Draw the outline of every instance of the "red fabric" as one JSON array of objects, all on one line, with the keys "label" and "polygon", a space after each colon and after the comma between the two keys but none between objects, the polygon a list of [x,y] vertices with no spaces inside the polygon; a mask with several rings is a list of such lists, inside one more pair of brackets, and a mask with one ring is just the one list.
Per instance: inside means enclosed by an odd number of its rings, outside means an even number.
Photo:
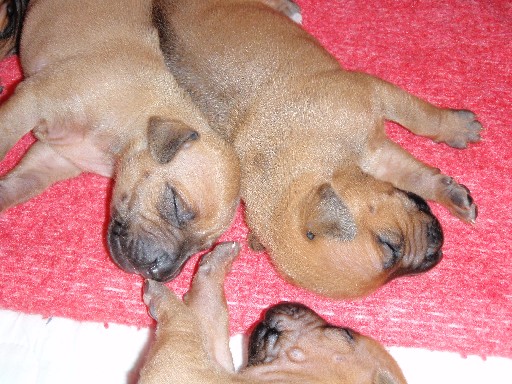
[{"label": "red fabric", "polygon": [[[485,127],[482,142],[464,150],[456,150],[413,136],[399,127],[389,125],[390,135],[419,158],[439,168],[470,188],[479,207],[479,217],[475,225],[464,224],[452,217],[441,207],[432,205],[445,230],[444,261],[426,275],[398,279],[364,300],[344,301],[328,300],[288,285],[274,272],[265,254],[249,252],[246,245],[247,232],[241,210],[223,239],[243,241],[243,249],[225,285],[231,312],[233,333],[244,331],[257,319],[262,309],[281,300],[298,300],[310,306],[335,323],[345,324],[377,338],[387,345],[419,347],[470,354],[512,357],[512,235],[512,191],[510,185],[512,170],[511,110],[512,80],[512,9],[509,1],[474,1],[450,0],[445,2],[377,0],[312,1],[302,0],[304,25],[348,68],[372,73],[399,85],[411,92],[441,106],[470,109],[476,112]],[[0,307],[47,316],[63,316],[75,319],[149,326],[151,322],[141,301],[141,278],[119,271],[109,259],[104,239],[111,181],[95,175],[83,175],[75,179],[59,183],[31,201],[0,214]],[[16,59],[11,58],[0,63],[0,77],[8,92],[21,77]],[[11,168],[33,140],[27,135],[0,165],[0,175]],[[186,291],[197,255],[187,265],[180,277],[170,285],[179,293]]]}]

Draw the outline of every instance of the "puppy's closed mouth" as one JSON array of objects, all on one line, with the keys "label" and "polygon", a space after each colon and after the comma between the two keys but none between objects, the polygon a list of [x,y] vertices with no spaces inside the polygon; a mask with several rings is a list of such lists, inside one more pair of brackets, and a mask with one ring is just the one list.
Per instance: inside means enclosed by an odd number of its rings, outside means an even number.
[{"label": "puppy's closed mouth", "polygon": [[149,238],[142,238],[131,233],[128,226],[114,216],[110,223],[107,236],[107,241],[112,259],[120,268],[129,273],[134,273],[139,274],[145,278],[154,280],[160,282],[166,282],[172,280],[179,274],[190,255],[182,253],[180,248],[176,247],[176,252],[170,252],[164,249],[155,241]]}]

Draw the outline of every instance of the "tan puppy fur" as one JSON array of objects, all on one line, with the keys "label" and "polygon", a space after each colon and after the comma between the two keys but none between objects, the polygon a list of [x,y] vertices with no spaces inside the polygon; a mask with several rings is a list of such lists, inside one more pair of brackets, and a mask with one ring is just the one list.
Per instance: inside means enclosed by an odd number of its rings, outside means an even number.
[{"label": "tan puppy fur", "polygon": [[159,48],[158,35],[151,22],[151,0],[32,0],[23,28],[20,57],[25,77],[11,98],[0,107],[0,160],[24,134],[31,130],[37,139],[18,165],[0,180],[0,211],[27,200],[40,193],[55,182],[76,176],[83,172],[92,172],[116,179],[112,199],[108,241],[114,261],[126,271],[139,273],[148,278],[165,281],[175,276],[189,256],[200,250],[208,248],[231,223],[238,201],[239,186],[238,161],[233,151],[214,134],[188,97],[178,86],[166,68]]},{"label": "tan puppy fur", "polygon": [[228,313],[223,288],[224,279],[238,250],[235,243],[222,243],[202,259],[189,291],[182,302],[164,285],[151,281],[146,281],[144,299],[157,323],[156,337],[141,371],[139,384],[192,383],[224,384],[237,383],[275,383],[402,384],[406,382],[400,369],[394,360],[378,342],[348,329],[329,324],[309,308],[297,303],[282,303],[271,308],[253,330],[249,340],[248,365],[235,372],[229,347]]},{"label": "tan puppy fur", "polygon": [[476,217],[476,207],[467,189],[436,169],[422,163],[387,138],[384,129],[386,120],[395,121],[415,133],[458,148],[479,140],[481,127],[472,112],[437,108],[384,81],[365,74],[345,71],[333,57],[312,37],[286,16],[270,8],[268,4],[287,12],[294,9],[289,1],[213,0],[156,0],[154,14],[167,64],[180,84],[186,88],[212,125],[237,150],[242,166],[241,194],[246,206],[247,221],[253,235],[268,251],[277,269],[293,282],[324,295],[339,298],[366,295],[394,277],[423,272],[433,267],[441,258],[443,237],[440,225],[423,199],[437,201],[464,221],[473,222]]}]

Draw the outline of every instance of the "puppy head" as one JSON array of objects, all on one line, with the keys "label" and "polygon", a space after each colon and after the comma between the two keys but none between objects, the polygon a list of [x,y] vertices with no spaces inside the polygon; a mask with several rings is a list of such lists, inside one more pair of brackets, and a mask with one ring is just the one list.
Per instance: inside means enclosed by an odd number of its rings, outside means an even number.
[{"label": "puppy head", "polygon": [[248,366],[243,373],[252,376],[263,377],[271,381],[285,381],[293,377],[296,382],[320,383],[397,384],[406,382],[400,369],[394,360],[380,344],[347,328],[337,327],[326,322],[312,310],[300,304],[292,303],[281,303],[268,310],[263,320],[254,329],[249,339]]},{"label": "puppy head", "polygon": [[136,141],[121,157],[117,169],[111,207],[111,215],[107,238],[112,258],[123,269],[157,281],[168,281],[176,276],[190,256],[199,251],[209,248],[231,222],[238,203],[239,185],[239,171],[237,157],[219,138],[207,133],[201,134],[181,121],[152,117],[149,121],[146,139]]},{"label": "puppy head", "polygon": [[338,298],[363,296],[368,294],[395,277],[424,272],[435,266],[440,261],[443,236],[439,222],[432,214],[426,202],[418,196],[394,188],[391,184],[379,181],[361,172],[338,174],[328,181],[312,181],[302,180],[293,186],[276,216],[281,230],[268,248],[279,270],[299,285],[325,295]]}]

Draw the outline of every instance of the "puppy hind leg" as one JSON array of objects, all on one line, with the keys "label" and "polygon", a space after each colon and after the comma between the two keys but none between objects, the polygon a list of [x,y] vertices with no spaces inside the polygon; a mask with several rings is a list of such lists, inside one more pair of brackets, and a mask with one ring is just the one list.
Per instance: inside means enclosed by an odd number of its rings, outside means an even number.
[{"label": "puppy hind leg", "polygon": [[385,119],[396,122],[408,129],[415,134],[427,137],[436,142],[443,142],[452,147],[457,148],[463,148],[467,147],[468,143],[478,142],[480,139],[480,133],[482,126],[473,112],[466,110],[459,110],[439,108],[406,92],[398,87],[379,79],[375,79],[378,81],[377,89]]},{"label": "puppy hind leg", "polygon": [[380,146],[371,152],[361,167],[364,171],[377,179],[391,183],[397,188],[414,193],[425,199],[437,202],[444,206],[455,216],[467,222],[474,222],[477,216],[477,209],[469,190],[464,186],[459,184],[450,177],[441,173],[439,169],[428,166],[415,158],[408,152],[392,141],[385,139]]},{"label": "puppy hind leg", "polygon": [[229,347],[229,318],[224,290],[224,280],[230,269],[233,261],[238,254],[240,248],[238,244],[233,242],[228,242],[217,245],[214,250],[204,256],[195,275],[189,292],[185,295],[184,300],[190,309],[194,311],[201,324],[201,328],[209,331],[205,336],[207,340],[207,350],[213,361],[217,362],[220,366],[230,372],[234,371],[233,361]]},{"label": "puppy hind leg", "polygon": [[30,199],[40,194],[51,185],[57,182],[77,176],[81,173],[81,170],[68,160],[62,157],[46,144],[41,142],[35,142],[29,149],[16,167],[0,180],[0,212],[11,206],[17,205]]}]

